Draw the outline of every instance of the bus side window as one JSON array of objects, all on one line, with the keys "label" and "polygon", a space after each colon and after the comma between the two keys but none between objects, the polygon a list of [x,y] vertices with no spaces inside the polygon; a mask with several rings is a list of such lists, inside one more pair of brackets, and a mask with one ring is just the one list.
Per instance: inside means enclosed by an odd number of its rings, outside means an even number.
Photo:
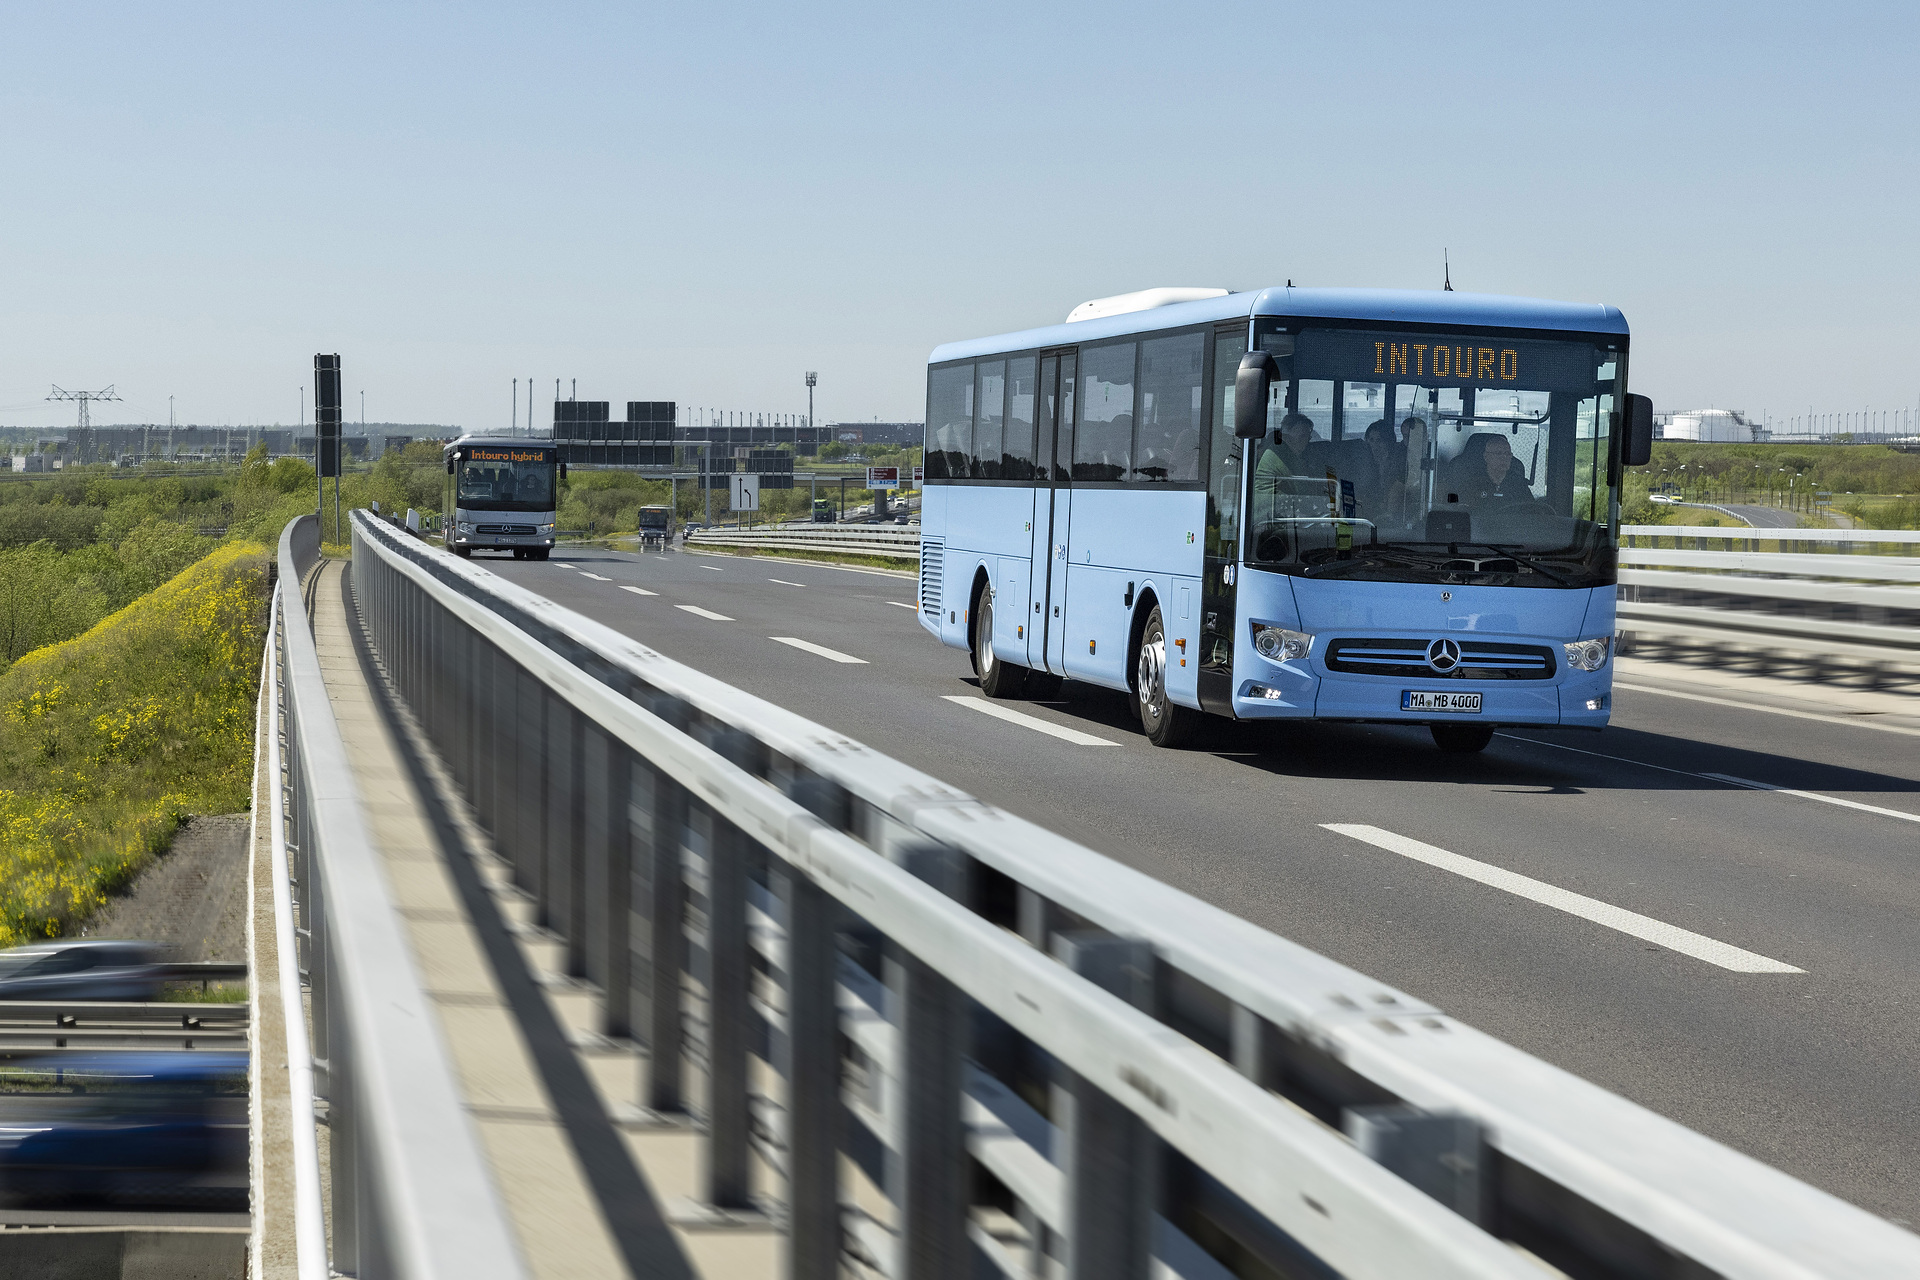
[{"label": "bus side window", "polygon": [[1235,436],[1234,425],[1235,374],[1247,348],[1245,333],[1215,339],[1213,398],[1209,450],[1207,524],[1209,555],[1231,559],[1237,558],[1245,443]]},{"label": "bus side window", "polygon": [[977,479],[1002,479],[1002,446],[1006,391],[1005,361],[990,361],[977,365],[973,450],[968,474]]},{"label": "bus side window", "polygon": [[1136,343],[1129,341],[1081,349],[1078,432],[1074,444],[1072,479],[1077,482],[1122,480],[1129,476],[1133,421]]},{"label": "bus side window", "polygon": [[1002,465],[1002,479],[1032,481],[1033,473],[1036,390],[1034,357],[1022,357],[1008,362],[1008,397]]},{"label": "bus side window", "polygon": [[926,429],[925,477],[934,480],[966,479],[969,471],[968,460],[971,454],[974,383],[974,366],[968,364],[930,370]]},{"label": "bus side window", "polygon": [[1199,479],[1199,437],[1202,391],[1202,366],[1205,338],[1198,332],[1145,341],[1142,347],[1139,403],[1131,480],[1150,482],[1191,482]]}]

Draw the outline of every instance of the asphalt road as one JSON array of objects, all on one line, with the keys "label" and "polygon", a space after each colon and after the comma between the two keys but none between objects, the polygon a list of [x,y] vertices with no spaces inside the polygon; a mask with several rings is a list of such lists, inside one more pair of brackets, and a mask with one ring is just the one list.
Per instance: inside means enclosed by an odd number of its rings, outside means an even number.
[{"label": "asphalt road", "polygon": [[[1618,688],[1613,726],[1601,734],[1548,730],[1504,733],[1479,757],[1442,756],[1424,730],[1376,726],[1266,726],[1217,722],[1189,750],[1156,751],[1138,734],[1119,695],[1069,682],[1058,701],[1007,705],[1056,732],[983,714],[965,654],[941,647],[916,624],[911,578],[792,562],[670,552],[646,555],[569,549],[564,562],[475,561],[683,661],[803,714],[1419,997],[1495,1035],[1867,1208],[1908,1223],[1920,1216],[1920,732],[1759,710],[1717,698]],[[1406,855],[1409,839],[1552,886],[1526,897]],[[1558,888],[1656,921],[1636,937],[1537,900]],[[1805,796],[1749,789],[1710,774],[1800,790]],[[1372,839],[1330,829],[1330,824],[1374,827]]]}]

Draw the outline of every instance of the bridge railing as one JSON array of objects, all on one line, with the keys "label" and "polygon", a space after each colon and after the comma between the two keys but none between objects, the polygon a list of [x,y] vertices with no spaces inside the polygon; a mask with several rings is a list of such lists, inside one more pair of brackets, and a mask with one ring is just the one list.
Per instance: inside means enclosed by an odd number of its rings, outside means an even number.
[{"label": "bridge railing", "polygon": [[1920,531],[1747,529],[1706,526],[1628,526],[1622,529],[1617,627],[1625,653],[1642,641],[1714,649],[1725,655],[1738,655],[1763,670],[1779,662],[1833,666],[1837,673],[1863,668],[1878,682],[1891,668],[1920,669],[1920,551]]},{"label": "bridge railing", "polygon": [[908,561],[917,560],[920,552],[920,530],[916,528],[869,525],[825,525],[814,527],[769,527],[740,529],[708,528],[687,534],[686,546],[737,547],[760,549],[814,550],[894,558]]},{"label": "bridge railing", "polygon": [[[273,620],[263,684],[269,696],[267,768],[273,794],[273,860],[292,1102],[296,1250],[301,1280],[326,1280],[330,1274],[408,1280],[521,1280],[526,1273],[463,1103],[459,1085],[399,917],[385,891],[386,873],[370,837],[354,775],[323,678],[303,586],[320,559],[315,516],[290,523],[279,544]],[[324,1113],[330,1193],[323,1210],[315,1113]],[[310,997],[310,1021],[300,996],[303,977]]]},{"label": "bridge railing", "polygon": [[[749,1151],[755,1145],[785,1183],[790,1275],[833,1277],[846,1253],[893,1277],[960,1277],[980,1255],[1010,1275],[1040,1274],[1047,1254],[1077,1277],[1171,1274],[1538,1275],[1517,1247],[1577,1274],[1897,1275],[1920,1268],[1919,1238],[1458,1023],[1431,1007],[661,654],[479,568],[355,518],[355,590],[386,670],[564,949],[567,970],[603,989],[606,1034],[636,1039],[649,1053],[647,1105],[661,1112],[691,1108],[682,1061],[698,1048],[706,1197],[722,1209],[752,1204]],[[858,1210],[840,1166],[844,1152],[891,1202],[891,1215]],[[777,1098],[750,1092],[750,1055],[778,1076]],[[702,990],[697,1017],[680,996],[687,976]]]}]

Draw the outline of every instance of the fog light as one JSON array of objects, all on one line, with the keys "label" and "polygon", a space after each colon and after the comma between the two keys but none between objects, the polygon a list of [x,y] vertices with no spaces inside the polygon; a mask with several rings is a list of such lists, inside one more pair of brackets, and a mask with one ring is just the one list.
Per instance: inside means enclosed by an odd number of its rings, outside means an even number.
[{"label": "fog light", "polygon": [[1568,665],[1581,671],[1595,671],[1604,666],[1608,659],[1611,636],[1584,640],[1563,645]]},{"label": "fog light", "polygon": [[1605,711],[1608,707],[1609,699],[1606,695],[1586,700],[1586,709],[1591,712]]},{"label": "fog light", "polygon": [[1311,634],[1255,623],[1253,627],[1253,640],[1256,651],[1263,657],[1273,662],[1284,662],[1303,658],[1310,652],[1314,638]]},{"label": "fog light", "polygon": [[1279,690],[1255,683],[1248,686],[1245,696],[1250,699],[1280,700],[1282,695]]}]

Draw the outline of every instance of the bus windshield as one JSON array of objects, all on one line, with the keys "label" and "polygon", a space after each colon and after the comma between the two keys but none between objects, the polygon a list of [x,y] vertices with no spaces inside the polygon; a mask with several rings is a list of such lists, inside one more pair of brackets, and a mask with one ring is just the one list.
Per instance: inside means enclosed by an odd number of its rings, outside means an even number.
[{"label": "bus windshield", "polygon": [[550,451],[513,447],[471,446],[458,464],[457,506],[465,510],[543,512],[555,510],[555,457]]},{"label": "bus windshield", "polygon": [[1392,581],[1437,581],[1544,587],[1600,585],[1614,581],[1617,494],[1610,464],[1613,413],[1625,364],[1625,351],[1605,340],[1560,340],[1328,327],[1257,333],[1256,344],[1273,354],[1280,370],[1269,399],[1267,436],[1252,443],[1246,553],[1249,565],[1297,575]]}]

